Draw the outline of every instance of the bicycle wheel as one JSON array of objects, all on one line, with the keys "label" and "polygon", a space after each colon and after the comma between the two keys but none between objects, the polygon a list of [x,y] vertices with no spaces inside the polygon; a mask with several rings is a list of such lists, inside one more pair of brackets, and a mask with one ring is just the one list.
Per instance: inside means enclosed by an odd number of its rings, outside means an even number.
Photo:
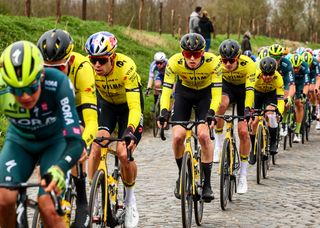
[{"label": "bicycle wheel", "polygon": [[306,138],[306,141],[309,141],[309,135],[311,127],[312,118],[312,114],[310,108],[310,106],[307,107],[307,112],[305,124],[306,124],[306,129],[304,130],[306,130],[305,134]]},{"label": "bicycle wheel", "polygon": [[236,147],[236,143],[234,141],[233,144],[233,149],[232,153],[233,157],[233,170],[231,174],[230,172],[230,179],[229,196],[229,201],[232,201],[233,195],[233,193],[236,193],[236,184],[239,168],[240,170],[240,156]]},{"label": "bicycle wheel", "polygon": [[182,223],[184,228],[189,227],[187,228],[191,227],[192,219],[192,208],[193,204],[192,189],[192,181],[193,177],[191,168],[192,164],[191,157],[189,152],[185,152],[183,156],[183,159],[181,173],[181,182],[180,180],[181,186],[181,201],[182,219]]},{"label": "bicycle wheel", "polygon": [[226,139],[225,139],[223,143],[223,147],[221,156],[220,167],[220,205],[222,210],[225,210],[228,202],[229,191],[230,185],[230,140]]},{"label": "bicycle wheel", "polygon": [[90,227],[105,227],[106,225],[104,221],[105,193],[105,174],[103,170],[99,170],[95,173],[91,187],[89,201],[89,212],[91,220],[90,221]]},{"label": "bicycle wheel", "polygon": [[194,200],[194,204],[195,218],[197,224],[199,227],[202,223],[203,214],[204,202],[202,198],[202,192],[204,181],[204,174],[201,165],[201,157],[198,155],[201,155],[201,150],[199,145],[197,152],[197,160],[198,166],[194,168],[196,170],[193,172],[197,173],[195,172],[199,173],[199,178],[200,179],[196,180],[196,184],[197,188],[196,187],[197,197],[198,195],[197,199]]},{"label": "bicycle wheel", "polygon": [[256,152],[256,165],[257,163],[256,176],[257,184],[260,184],[261,180],[262,159],[263,153],[263,130],[261,125],[259,125],[258,130],[258,134],[256,138],[256,146],[255,144]]},{"label": "bicycle wheel", "polygon": [[155,112],[153,114],[153,120],[152,124],[153,130],[153,136],[156,137],[157,137],[159,129],[157,125],[157,119],[160,114],[160,99],[157,99],[155,106]]},{"label": "bicycle wheel", "polygon": [[265,146],[263,148],[261,156],[262,166],[262,175],[264,179],[267,177],[267,171],[269,168],[270,164],[270,160],[269,145],[270,147],[269,139],[270,141],[269,136],[270,138],[269,131],[266,129],[265,128],[266,134],[266,138],[264,139],[265,141]]},{"label": "bicycle wheel", "polygon": [[41,219],[39,208],[36,208],[34,212],[33,218],[32,221],[32,226],[30,227],[35,228],[44,228],[44,225]]},{"label": "bicycle wheel", "polygon": [[289,131],[288,129],[288,134],[287,135],[283,137],[283,150],[286,150],[287,146],[288,139],[289,135],[288,137]]},{"label": "bicycle wheel", "polygon": [[70,226],[71,224],[75,222],[76,210],[76,197],[77,197],[76,193],[76,189],[74,184],[72,180],[71,183],[71,188],[66,191],[64,199],[69,202],[71,206],[70,210],[70,220],[68,225]]}]

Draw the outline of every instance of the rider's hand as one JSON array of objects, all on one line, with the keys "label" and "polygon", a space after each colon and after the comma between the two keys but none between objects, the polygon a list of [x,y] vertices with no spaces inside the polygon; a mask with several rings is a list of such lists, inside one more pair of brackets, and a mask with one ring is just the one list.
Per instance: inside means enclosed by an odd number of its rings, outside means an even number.
[{"label": "rider's hand", "polygon": [[165,123],[168,121],[170,113],[169,112],[167,109],[162,109],[158,118],[158,120],[160,123],[160,125],[165,127]]},{"label": "rider's hand", "polygon": [[151,88],[147,88],[145,92],[145,96],[149,96],[150,94]]},{"label": "rider's hand", "polygon": [[215,111],[211,109],[209,109],[206,116],[206,122],[207,122],[209,126],[211,126],[216,123],[215,115]]},{"label": "rider's hand", "polygon": [[137,142],[137,139],[134,134],[134,130],[132,126],[128,126],[124,132],[122,136],[122,137],[125,141],[127,145],[128,149],[132,149]]},{"label": "rider's hand", "polygon": [[287,103],[290,107],[291,106],[293,105],[293,101],[292,97],[288,96],[287,99]]},{"label": "rider's hand", "polygon": [[49,175],[51,177],[51,181],[48,183],[43,179],[41,182],[41,184],[44,188],[45,186],[45,192],[50,192],[53,190],[55,191],[57,195],[58,195],[64,191],[66,187],[65,180],[65,176],[62,170],[57,166],[51,166],[45,175]]},{"label": "rider's hand", "polygon": [[244,117],[247,122],[248,124],[252,116],[252,111],[250,107],[246,107],[244,111]]}]

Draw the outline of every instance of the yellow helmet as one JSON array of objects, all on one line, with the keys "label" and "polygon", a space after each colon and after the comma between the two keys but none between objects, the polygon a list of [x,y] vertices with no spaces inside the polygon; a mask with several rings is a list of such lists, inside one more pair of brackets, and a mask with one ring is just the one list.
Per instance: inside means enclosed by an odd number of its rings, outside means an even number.
[{"label": "yellow helmet", "polygon": [[44,61],[40,51],[37,46],[32,43],[28,41],[18,41],[8,46],[3,52],[0,58],[0,72],[1,76],[6,83],[10,86],[16,88],[20,88],[28,86],[36,79],[40,77],[39,71],[40,73],[43,69],[43,65]]}]

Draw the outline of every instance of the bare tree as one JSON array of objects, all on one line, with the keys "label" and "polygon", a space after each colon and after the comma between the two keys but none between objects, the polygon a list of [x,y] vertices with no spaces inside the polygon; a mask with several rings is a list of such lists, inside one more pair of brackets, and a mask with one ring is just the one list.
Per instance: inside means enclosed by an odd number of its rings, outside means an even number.
[{"label": "bare tree", "polygon": [[31,0],[25,0],[25,16],[30,17],[31,13]]},{"label": "bare tree", "polygon": [[82,19],[85,20],[86,20],[87,12],[87,0],[82,0]]},{"label": "bare tree", "polygon": [[61,19],[61,0],[56,0],[56,22],[59,23],[60,23]]},{"label": "bare tree", "polygon": [[139,30],[142,30],[142,25],[143,17],[142,19],[143,15],[144,5],[144,0],[140,0],[139,16],[139,28],[138,26]]}]

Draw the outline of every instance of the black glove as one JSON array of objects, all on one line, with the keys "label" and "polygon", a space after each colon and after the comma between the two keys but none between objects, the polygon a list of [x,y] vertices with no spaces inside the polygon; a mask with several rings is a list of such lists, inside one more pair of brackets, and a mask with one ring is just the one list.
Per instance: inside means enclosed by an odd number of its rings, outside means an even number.
[{"label": "black glove", "polygon": [[164,123],[168,121],[169,117],[169,115],[170,115],[168,110],[166,109],[162,109],[158,118],[158,119],[160,123],[160,125],[164,125]]},{"label": "black glove", "polygon": [[244,118],[245,118],[247,122],[249,122],[252,115],[251,110],[251,108],[250,107],[246,107],[244,111]]},{"label": "black glove", "polygon": [[149,96],[151,88],[147,88],[145,92],[145,96]]},{"label": "black glove", "polygon": [[122,139],[124,139],[127,145],[129,145],[131,141],[132,139],[136,145],[137,142],[137,138],[134,136],[134,132],[132,127],[130,126],[128,127],[127,127],[123,134]]},{"label": "black glove", "polygon": [[216,124],[215,113],[215,111],[211,109],[209,109],[206,116],[206,121],[208,124],[210,126],[213,120]]}]

